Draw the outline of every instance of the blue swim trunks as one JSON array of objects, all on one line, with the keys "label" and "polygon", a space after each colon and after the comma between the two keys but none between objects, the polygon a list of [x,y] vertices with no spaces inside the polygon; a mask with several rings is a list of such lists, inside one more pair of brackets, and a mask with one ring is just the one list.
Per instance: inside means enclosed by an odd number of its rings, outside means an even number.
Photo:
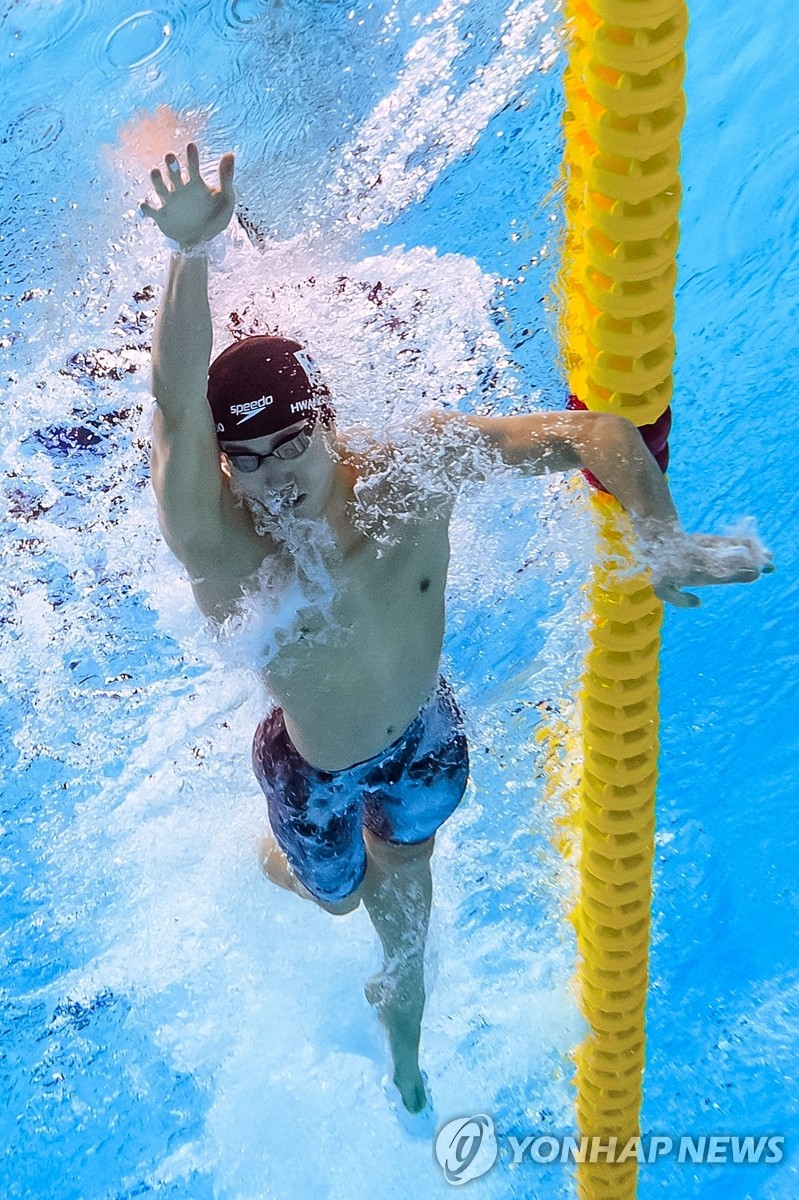
[{"label": "blue swim trunks", "polygon": [[468,749],[462,718],[449,685],[441,676],[433,693],[403,734],[378,755],[339,771],[324,771],[306,762],[288,737],[281,708],[276,708],[258,725],[253,742],[253,768],[266,799],[273,834],[298,879],[317,899],[332,903],[351,894],[362,881],[367,866],[362,826],[376,836],[395,843],[410,844],[426,841],[455,810],[465,791],[469,769]]}]

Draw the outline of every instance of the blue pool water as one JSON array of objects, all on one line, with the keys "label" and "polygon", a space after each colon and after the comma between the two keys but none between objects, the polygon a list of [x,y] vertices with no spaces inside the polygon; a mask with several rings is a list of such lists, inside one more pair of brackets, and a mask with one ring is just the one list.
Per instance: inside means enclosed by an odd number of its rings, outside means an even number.
[{"label": "blue pool water", "polygon": [[[293,328],[315,347],[348,417],[373,422],[428,402],[486,403],[494,410],[563,404],[549,295],[557,262],[560,70],[557,9],[527,0],[216,0],[212,3],[7,2],[0,9],[0,128],[4,510],[0,642],[3,724],[0,907],[0,1190],[8,1197],[96,1200],[151,1195],[187,1200],[448,1194],[428,1144],[408,1141],[379,1091],[387,1054],[360,989],[380,959],[364,912],[336,920],[263,883],[254,857],[264,806],[246,762],[263,699],[245,671],[233,670],[194,614],[182,575],[158,539],[146,470],[147,345],[166,258],[157,234],[135,217],[154,150],[175,132],[166,106],[183,114],[179,138],[196,133],[208,159],[234,147],[241,208],[265,235],[262,255],[240,236],[213,280],[218,339],[225,344],[230,314]],[[700,611],[666,613],[662,665],[662,752],[643,1129],[649,1133],[784,1133],[785,1159],[779,1166],[679,1166],[671,1159],[641,1169],[640,1194],[792,1200],[799,1189],[799,1071],[795,474],[799,102],[787,40],[794,12],[787,0],[718,6],[692,3],[671,484],[687,527],[717,532],[752,514],[779,570],[756,586],[705,593]],[[574,876],[552,845],[556,808],[543,794],[535,728],[543,705],[568,712],[584,649],[584,593],[592,542],[580,483],[501,479],[462,497],[455,521],[445,661],[467,716],[474,774],[466,802],[438,837],[423,1056],[440,1118],[487,1111],[503,1133],[566,1131],[572,1123],[569,1052],[584,1030],[571,992],[575,949],[566,914]],[[470,1187],[485,1198],[574,1196],[572,1171],[504,1161]]]}]

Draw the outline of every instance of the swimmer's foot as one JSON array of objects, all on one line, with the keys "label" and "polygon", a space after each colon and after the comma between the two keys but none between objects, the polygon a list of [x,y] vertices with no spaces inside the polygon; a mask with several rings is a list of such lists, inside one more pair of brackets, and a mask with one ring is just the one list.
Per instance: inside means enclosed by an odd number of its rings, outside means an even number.
[{"label": "swimmer's foot", "polygon": [[424,1078],[419,1066],[418,1055],[421,1017],[425,997],[402,996],[400,987],[385,972],[379,972],[367,981],[364,990],[367,1001],[374,1007],[380,1020],[387,1032],[394,1067],[393,1080],[406,1110],[413,1115],[423,1112],[428,1104]]},{"label": "swimmer's foot", "polygon": [[265,877],[285,890],[290,891],[306,899],[314,899],[293,874],[282,852],[270,836],[266,836],[258,840],[258,856],[260,865]]},{"label": "swimmer's foot", "polygon": [[427,1077],[423,1071],[422,1076],[427,1093],[427,1100],[423,1109],[415,1113],[410,1112],[404,1105],[399,1090],[387,1074],[381,1079],[381,1088],[388,1103],[399,1123],[408,1136],[415,1140],[433,1140],[437,1120],[430,1097]]},{"label": "swimmer's foot", "polygon": [[421,1113],[427,1106],[428,1098],[422,1073],[417,1066],[410,1076],[402,1081],[395,1069],[393,1079],[394,1083],[401,1096],[403,1104],[409,1113],[414,1114]]},{"label": "swimmer's foot", "polygon": [[271,836],[266,836],[258,840],[259,862],[265,877],[285,890],[289,891],[315,904],[333,915],[343,915],[354,911],[360,905],[360,897],[357,891],[339,901],[327,902],[319,900],[310,893],[293,873],[284,855]]}]

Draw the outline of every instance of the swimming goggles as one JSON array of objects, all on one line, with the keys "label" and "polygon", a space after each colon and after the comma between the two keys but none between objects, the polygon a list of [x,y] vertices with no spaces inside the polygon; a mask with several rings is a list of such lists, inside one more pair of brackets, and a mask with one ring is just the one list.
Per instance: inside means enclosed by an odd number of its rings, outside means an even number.
[{"label": "swimming goggles", "polygon": [[263,462],[272,457],[283,460],[290,460],[298,458],[307,448],[311,439],[313,426],[309,426],[281,441],[268,452],[264,453],[251,452],[236,454],[226,451],[226,457],[233,468],[242,473],[252,473],[259,469]]}]

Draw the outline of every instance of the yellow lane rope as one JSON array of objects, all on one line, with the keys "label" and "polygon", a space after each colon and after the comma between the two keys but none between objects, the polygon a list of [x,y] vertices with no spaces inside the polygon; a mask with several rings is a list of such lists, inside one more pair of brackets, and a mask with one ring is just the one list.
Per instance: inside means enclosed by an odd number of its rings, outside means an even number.
[{"label": "yellow lane rope", "polygon": [[[561,342],[572,394],[589,409],[622,413],[642,427],[664,415],[672,396],[674,294],[680,201],[679,154],[685,103],[682,87],[687,19],[686,0],[567,0],[569,60],[565,75],[566,240],[561,280]],[[645,1053],[645,1023],[658,746],[658,665],[662,608],[645,575],[613,572],[600,565],[592,581],[593,624],[581,695],[582,774],[574,807],[580,844],[580,894],[573,916],[581,959],[579,986],[590,1033],[576,1053],[577,1114],[581,1134],[616,1138],[619,1149],[638,1134]],[[601,1161],[578,1165],[578,1187],[581,1197],[634,1198],[638,1168],[634,1157],[621,1164]],[[601,493],[593,499],[600,525],[600,559],[626,556],[614,501]]]}]

